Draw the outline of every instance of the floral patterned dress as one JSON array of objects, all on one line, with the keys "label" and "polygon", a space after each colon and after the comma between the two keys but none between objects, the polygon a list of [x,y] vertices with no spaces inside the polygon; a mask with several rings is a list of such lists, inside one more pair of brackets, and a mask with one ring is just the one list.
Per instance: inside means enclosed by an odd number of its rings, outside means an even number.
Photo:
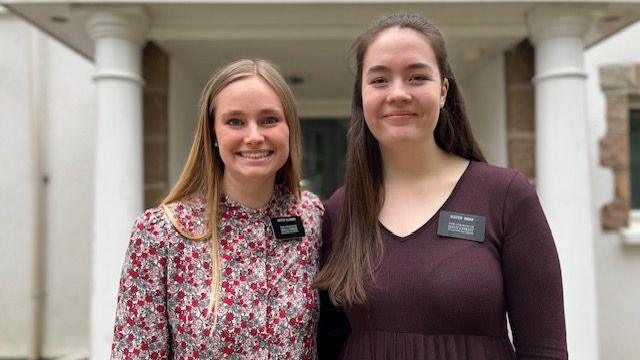
[{"label": "floral patterned dress", "polygon": [[[315,339],[319,310],[319,294],[310,285],[318,270],[321,239],[319,228],[324,210],[321,202],[315,195],[304,191],[300,199],[277,186],[271,200],[261,209],[251,209],[222,195],[219,214],[218,237],[220,245],[220,298],[216,326],[208,309],[211,284],[210,241],[190,239],[206,232],[208,215],[204,199],[196,197],[147,211],[136,220],[127,252],[120,282],[117,311],[112,349],[112,359],[316,359]],[[271,217],[300,216],[306,233],[304,237],[288,240],[277,240],[271,227]]]}]

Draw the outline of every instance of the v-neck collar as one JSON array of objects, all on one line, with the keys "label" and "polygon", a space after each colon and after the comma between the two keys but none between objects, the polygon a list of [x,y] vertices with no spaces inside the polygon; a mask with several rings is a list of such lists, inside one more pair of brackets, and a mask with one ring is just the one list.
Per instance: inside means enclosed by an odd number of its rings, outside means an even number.
[{"label": "v-neck collar", "polygon": [[387,228],[378,219],[378,225],[383,236],[386,236],[397,241],[403,242],[413,238],[429,227],[437,220],[439,215],[441,211],[445,209],[455,196],[457,192],[467,175],[469,173],[475,162],[473,160],[469,160],[469,163],[464,171],[460,177],[457,181],[451,192],[443,203],[433,215],[424,223],[406,236],[400,236],[395,234]]}]

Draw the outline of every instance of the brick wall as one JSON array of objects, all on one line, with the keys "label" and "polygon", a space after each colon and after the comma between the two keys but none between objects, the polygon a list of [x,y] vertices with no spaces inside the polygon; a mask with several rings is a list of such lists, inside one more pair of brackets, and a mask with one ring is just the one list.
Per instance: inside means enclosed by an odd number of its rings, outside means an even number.
[{"label": "brick wall", "polygon": [[145,208],[157,206],[168,191],[168,111],[167,107],[168,101],[169,59],[168,54],[152,42],[148,42],[143,51],[143,76],[145,83],[143,94],[144,140],[144,176]]},{"label": "brick wall", "polygon": [[505,53],[506,90],[507,102],[507,130],[508,152],[508,166],[521,172],[528,177],[531,182],[535,182],[535,107],[534,88],[532,81],[534,74],[534,49],[528,40],[524,40]]}]

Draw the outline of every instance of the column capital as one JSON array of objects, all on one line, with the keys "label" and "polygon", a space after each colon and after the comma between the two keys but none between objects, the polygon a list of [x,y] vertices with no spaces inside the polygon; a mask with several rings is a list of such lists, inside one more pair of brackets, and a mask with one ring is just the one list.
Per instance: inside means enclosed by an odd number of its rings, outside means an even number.
[{"label": "column capital", "polygon": [[550,38],[565,37],[575,37],[583,39],[587,32],[593,20],[593,12],[600,8],[593,6],[582,6],[559,4],[547,4],[536,6],[525,15],[531,41],[536,45],[542,41]]},{"label": "column capital", "polygon": [[86,28],[89,35],[94,41],[104,38],[119,38],[128,40],[141,45],[144,43],[149,29],[149,17],[142,6],[134,5],[76,5],[73,10],[82,14],[86,19]]}]

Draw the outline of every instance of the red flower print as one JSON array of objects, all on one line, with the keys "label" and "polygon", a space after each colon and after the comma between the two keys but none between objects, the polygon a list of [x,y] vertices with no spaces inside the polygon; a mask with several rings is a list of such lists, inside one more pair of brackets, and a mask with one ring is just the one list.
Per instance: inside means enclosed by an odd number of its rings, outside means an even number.
[{"label": "red flower print", "polygon": [[[277,187],[273,197],[264,208],[250,209],[222,195],[218,215],[219,264],[217,269],[211,269],[211,242],[186,238],[182,233],[206,234],[209,221],[206,198],[196,195],[146,212],[136,220],[119,286],[118,305],[112,348],[112,359],[168,359],[206,359],[266,358],[317,359],[314,337],[319,308],[317,292],[309,287],[316,274],[320,244],[320,224],[322,205],[318,198],[304,191],[300,200],[284,189]],[[301,216],[307,235],[304,239],[293,241],[279,241],[273,236],[270,220],[273,216]],[[217,303],[217,324],[213,327],[213,315],[209,312],[212,271],[218,271],[220,278],[220,296]]]},{"label": "red flower print", "polygon": [[228,313],[227,312],[226,317],[227,322],[232,322],[234,318],[235,317],[233,313]]}]

